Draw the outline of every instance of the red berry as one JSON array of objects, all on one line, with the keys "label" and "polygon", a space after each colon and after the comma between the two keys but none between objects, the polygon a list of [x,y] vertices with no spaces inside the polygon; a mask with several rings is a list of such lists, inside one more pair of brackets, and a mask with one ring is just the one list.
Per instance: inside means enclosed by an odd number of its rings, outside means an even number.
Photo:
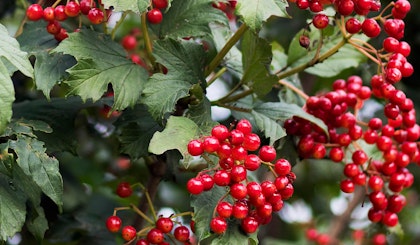
[{"label": "red berry", "polygon": [[246,168],[242,165],[236,165],[234,166],[233,166],[230,172],[231,177],[231,181],[236,183],[245,180],[247,176],[247,172]]},{"label": "red berry", "polygon": [[162,22],[163,18],[162,12],[159,9],[155,8],[147,12],[147,20],[152,24],[158,24]]},{"label": "red berry", "polygon": [[227,222],[224,218],[220,217],[213,217],[210,223],[210,228],[213,232],[217,234],[221,234],[225,232],[227,228]]},{"label": "red berry", "polygon": [[224,170],[219,170],[214,174],[213,179],[215,184],[219,186],[226,186],[230,184],[231,178],[231,174]]},{"label": "red berry", "polygon": [[136,245],[149,245],[150,243],[145,239],[139,239],[136,243]]},{"label": "red berry", "polygon": [[99,24],[103,22],[104,20],[104,12],[97,8],[92,8],[89,12],[87,16],[91,23],[94,24]]},{"label": "red berry", "polygon": [[313,18],[313,20],[312,21],[314,26],[318,29],[323,29],[327,27],[329,22],[329,17],[324,14],[316,14]]},{"label": "red berry", "polygon": [[79,2],[80,6],[80,12],[85,15],[89,15],[88,14],[91,8],[97,7],[96,6],[96,5],[95,1],[89,0],[82,0]]},{"label": "red berry", "polygon": [[251,123],[247,120],[245,119],[241,119],[236,125],[236,129],[240,131],[245,135],[250,134],[252,131],[252,127]]},{"label": "red berry", "polygon": [[278,159],[274,165],[274,169],[277,174],[281,176],[287,175],[291,171],[292,167],[289,161],[285,159]]},{"label": "red berry", "polygon": [[245,217],[241,222],[241,226],[242,230],[246,233],[255,233],[258,228],[259,224],[257,220],[253,217],[247,216],[249,217]]},{"label": "red berry", "polygon": [[213,177],[207,174],[204,174],[200,175],[201,182],[203,183],[204,192],[205,191],[207,191],[213,188],[214,184],[214,182]]},{"label": "red berry", "polygon": [[170,218],[166,217],[160,217],[156,222],[156,228],[163,232],[164,233],[168,233],[172,230],[173,226],[173,222]]},{"label": "red berry", "polygon": [[59,22],[54,20],[55,21],[52,21],[48,23],[46,28],[48,33],[49,33],[53,35],[57,35],[56,34],[60,33],[61,27],[60,23]]},{"label": "red berry", "polygon": [[257,155],[251,154],[249,156],[248,154],[244,162],[244,165],[247,170],[253,171],[257,170],[260,167],[261,163],[261,159]]},{"label": "red berry", "polygon": [[71,2],[67,2],[67,4],[65,6],[65,12],[68,17],[75,17],[79,15],[80,10],[80,6],[77,2],[73,1],[69,1]]},{"label": "red berry", "polygon": [[122,229],[122,237],[125,241],[129,241],[133,240],[136,236],[136,229],[132,226],[124,226]]},{"label": "red berry", "polygon": [[376,21],[376,20],[372,18],[367,18],[369,19],[365,19],[362,24],[362,30],[365,35],[372,38],[377,36],[380,34],[381,30],[380,26],[379,25]]},{"label": "red berry", "polygon": [[163,9],[167,8],[168,4],[168,0],[152,0],[152,3],[154,8]]},{"label": "red berry", "polygon": [[232,214],[233,209],[233,205],[225,201],[221,201],[223,202],[219,202],[216,207],[216,211],[220,217],[226,218],[230,218]]},{"label": "red berry", "polygon": [[247,195],[247,188],[244,184],[240,183],[235,183],[230,186],[230,195],[234,198],[238,200],[244,199]]},{"label": "red berry", "polygon": [[185,226],[181,225],[181,226],[176,227],[174,231],[174,237],[179,241],[184,242],[188,241],[190,237],[190,233],[189,229]]},{"label": "red berry", "polygon": [[38,4],[31,4],[28,8],[26,12],[26,15],[29,20],[34,21],[40,20],[43,16],[44,12],[42,6]]},{"label": "red berry", "polygon": [[389,211],[385,211],[383,216],[382,219],[382,223],[389,227],[392,227],[397,225],[398,223],[398,215],[395,213]]},{"label": "red berry", "polygon": [[380,177],[376,175],[369,177],[369,179],[368,184],[370,188],[374,191],[378,191],[382,190],[384,183],[383,179]]},{"label": "red berry", "polygon": [[204,153],[203,147],[202,146],[202,142],[198,140],[192,140],[188,143],[187,147],[188,153],[192,155],[193,156],[198,156]]},{"label": "red berry", "polygon": [[207,136],[209,137],[204,138],[202,145],[203,150],[208,153],[212,153],[217,151],[218,150],[220,146],[220,142],[219,141],[216,137],[211,136]]},{"label": "red berry", "polygon": [[348,193],[353,193],[355,189],[355,186],[352,180],[348,179],[344,179],[346,180],[342,180],[340,184],[340,188],[343,192]]},{"label": "red berry", "polygon": [[147,234],[147,240],[151,243],[156,244],[160,244],[164,239],[164,233],[160,230],[156,228],[152,228]]},{"label": "red berry", "polygon": [[233,206],[232,209],[232,216],[237,219],[241,219],[245,218],[248,214],[248,209],[249,211],[248,205],[241,201],[236,201]]},{"label": "red berry", "polygon": [[[345,25],[346,31],[352,34],[358,33],[362,28],[362,24],[358,19],[354,18],[350,18],[346,21]],[[349,1],[352,2],[351,0]]]},{"label": "red berry", "polygon": [[243,146],[246,150],[250,151],[254,151],[258,149],[260,146],[260,142],[261,144],[260,138],[257,134],[249,133],[250,134],[246,134],[244,138]]},{"label": "red berry", "polygon": [[122,223],[121,219],[117,216],[111,216],[107,218],[106,222],[106,226],[108,230],[108,231],[113,232],[113,233],[118,232],[121,227]]},{"label": "red berry", "polygon": [[375,234],[372,238],[371,240],[372,244],[373,245],[386,245],[387,243],[387,241],[386,236],[387,235],[379,233],[381,234]]},{"label": "red berry", "polygon": [[126,182],[122,182],[118,184],[116,192],[118,196],[122,197],[123,198],[131,196],[133,191],[131,187],[130,183]]},{"label": "red berry", "polygon": [[130,51],[130,50],[134,50],[137,46],[137,40],[135,36],[131,35],[125,35],[121,41],[121,43],[124,49]]},{"label": "red berry", "polygon": [[211,135],[218,139],[218,140],[222,142],[223,141],[227,139],[230,135],[229,129],[226,126],[222,125],[218,125],[214,127],[213,126],[211,133]]},{"label": "red berry", "polygon": [[187,183],[187,188],[188,192],[194,195],[197,195],[203,192],[204,188],[203,182],[202,182],[200,178],[191,178]]},{"label": "red berry", "polygon": [[54,21],[55,19],[54,8],[52,7],[46,7],[43,11],[43,16],[44,20],[49,21]]}]

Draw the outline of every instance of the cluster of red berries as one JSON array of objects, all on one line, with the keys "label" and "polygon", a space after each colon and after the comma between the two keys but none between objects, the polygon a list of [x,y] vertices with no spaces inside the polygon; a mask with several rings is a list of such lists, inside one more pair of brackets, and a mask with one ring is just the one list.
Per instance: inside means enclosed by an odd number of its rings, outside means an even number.
[{"label": "cluster of red berries", "polygon": [[42,19],[48,22],[46,28],[48,32],[54,36],[56,40],[61,41],[68,37],[67,30],[61,26],[60,22],[65,20],[70,17],[76,17],[81,14],[86,15],[92,24],[101,24],[104,20],[104,13],[101,9],[96,7],[96,3],[92,0],[80,0],[80,2],[73,1],[69,1],[66,5],[59,5],[54,7],[50,6],[44,9],[41,5],[37,4],[33,4],[29,6],[26,12],[27,18],[32,21],[37,21]]},{"label": "cluster of red berries", "polygon": [[[243,231],[247,233],[254,233],[260,225],[266,224],[271,221],[272,213],[281,210],[283,206],[283,200],[289,199],[293,195],[294,189],[292,184],[296,177],[291,170],[293,166],[285,159],[276,159],[276,150],[271,146],[265,145],[260,148],[260,137],[252,132],[252,125],[248,120],[242,119],[237,123],[235,128],[229,130],[225,125],[217,125],[211,130],[211,135],[198,140],[191,140],[188,145],[188,152],[194,156],[210,154],[216,155],[219,159],[218,164],[200,172],[197,176],[187,181],[187,189],[191,194],[196,195],[212,189],[214,185],[225,187],[229,187],[229,192],[223,200],[219,200],[214,211],[214,216],[209,224],[212,231],[217,234],[223,234],[228,228],[228,219],[238,220]],[[266,180],[261,183],[254,181],[249,181],[247,177],[248,171],[256,171],[262,165],[266,166],[273,172],[274,181]],[[251,152],[258,151],[258,155]]]},{"label": "cluster of red berries", "polygon": [[215,2],[211,5],[215,8],[219,9],[225,13],[229,20],[233,21],[236,19],[234,13],[235,7],[236,9],[237,1],[235,0],[230,0],[226,2]]},{"label": "cluster of red berries", "polygon": [[108,217],[106,221],[106,226],[109,231],[115,233],[121,231],[121,235],[124,240],[128,242],[131,242],[137,239],[136,245],[146,245],[153,244],[166,245],[171,244],[165,241],[165,237],[168,236],[174,237],[178,241],[182,242],[185,244],[190,244],[190,232],[189,228],[184,225],[178,225],[174,228],[176,222],[170,217],[164,217],[162,216],[157,219],[154,225],[149,227],[146,229],[141,231],[137,231],[133,226],[129,225],[122,227],[122,221],[120,217],[114,214],[114,215]]}]

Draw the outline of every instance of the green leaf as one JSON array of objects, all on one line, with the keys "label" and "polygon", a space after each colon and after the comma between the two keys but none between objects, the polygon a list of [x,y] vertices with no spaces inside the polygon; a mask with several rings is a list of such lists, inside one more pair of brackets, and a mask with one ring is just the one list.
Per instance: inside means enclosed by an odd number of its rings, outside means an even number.
[{"label": "green leaf", "polygon": [[12,180],[4,175],[0,174],[0,221],[0,240],[4,241],[10,237],[12,237],[15,233],[19,232],[24,224],[26,216],[26,207],[25,200],[26,202],[25,194],[15,186]]},{"label": "green leaf", "polygon": [[274,142],[283,137],[287,135],[285,131],[276,120],[254,110],[252,112],[252,117],[253,115],[257,127],[263,131],[266,138],[270,138],[270,145],[274,145]]},{"label": "green leaf", "polygon": [[[361,63],[366,61],[366,56],[358,51],[350,44],[346,44],[340,48],[328,58],[322,62],[308,67],[305,71],[314,75],[322,77],[332,77],[340,74],[343,70],[354,67],[358,67]],[[321,36],[321,32],[315,28],[309,32],[305,32],[309,37],[313,44],[308,50],[301,47],[299,43],[299,38],[303,33],[304,31],[299,32],[294,38],[289,46],[288,55],[288,63],[291,68],[310,63],[309,62],[317,55],[317,45],[319,44]],[[338,44],[344,40],[337,26],[334,31],[334,35],[323,38],[323,43],[318,55],[321,56],[333,49]],[[356,38],[361,40],[368,41],[368,37],[361,35],[356,35],[351,38]]]},{"label": "green leaf", "polygon": [[70,34],[68,38],[61,42],[59,46],[52,51],[56,52],[60,52],[74,56],[78,63],[67,71],[71,74],[65,83],[70,86],[69,94],[80,95],[84,102],[88,99],[95,101],[99,100],[108,89],[108,84],[112,84],[114,92],[114,102],[113,109],[118,110],[122,110],[137,103],[144,84],[148,76],[147,70],[135,64],[127,58],[122,46],[111,40],[109,36],[85,29],[79,32]]},{"label": "green leaf", "polygon": [[45,22],[41,21],[34,22],[26,22],[22,34],[17,37],[17,39],[20,44],[23,51],[27,52],[32,55],[35,55],[42,52],[45,52],[57,46],[58,42],[54,37],[54,36],[48,33],[45,27]]},{"label": "green leaf", "polygon": [[266,116],[271,119],[276,121],[283,122],[287,119],[296,116],[307,120],[313,123],[321,128],[328,136],[328,129],[324,122],[303,110],[302,108],[295,104],[291,104],[280,102],[269,102],[258,105],[254,109],[255,111]]},{"label": "green leaf", "polygon": [[[20,49],[20,46],[16,39],[10,36],[6,28],[0,23],[0,64],[4,64],[2,66],[7,68],[9,75],[18,70],[22,72],[25,75],[32,78],[33,76],[33,68],[28,58],[28,54]],[[3,67],[0,73],[5,76],[4,72]]]},{"label": "green leaf", "polygon": [[225,14],[221,11],[213,7],[212,6],[213,0],[202,0],[186,1],[180,0],[182,1],[173,1],[170,8],[164,15],[163,20],[160,24],[155,26],[156,30],[155,31],[161,38],[173,38],[175,39],[187,37],[201,37],[209,35],[211,32],[209,25],[210,22],[217,22],[228,26],[228,20]]},{"label": "green leaf", "polygon": [[151,116],[147,109],[144,105],[136,105],[133,109],[129,109],[122,114],[115,123],[115,126],[119,128],[120,134],[118,135],[121,145],[122,152],[123,152],[131,156],[131,158],[136,159],[148,155],[148,149],[150,141],[152,137],[156,131],[162,130],[162,128]]},{"label": "green leaf", "polygon": [[30,219],[26,221],[26,224],[29,231],[34,235],[37,240],[41,240],[44,236],[44,235],[48,228],[48,222],[45,216],[44,209],[40,206],[33,208],[30,213],[29,211]]},{"label": "green leaf", "polygon": [[38,185],[43,192],[55,202],[58,206],[62,206],[63,183],[58,167],[58,161],[54,158],[49,157],[45,152],[45,150],[43,142],[37,140],[26,136],[18,136],[17,141],[10,141],[10,148],[14,150],[17,156],[17,163],[26,175],[31,177],[34,182]]},{"label": "green leaf", "polygon": [[211,113],[211,104],[207,97],[206,97],[197,104],[195,105],[190,105],[190,106],[186,114],[186,117],[194,121],[199,127],[202,132],[206,132],[210,133],[212,128],[213,127],[218,124],[212,120]]},{"label": "green leaf", "polygon": [[[205,244],[220,245],[252,244],[258,244],[257,232],[253,234],[246,235],[240,228],[239,222],[235,220],[228,220],[228,229],[223,235],[212,235],[209,226],[211,220],[213,216],[213,211],[220,200],[227,192],[227,188],[216,186],[209,191],[204,192],[199,195],[192,197],[191,205],[194,209],[194,217],[196,234],[199,241],[204,241]],[[223,200],[233,203],[231,198],[228,197]]]},{"label": "green leaf", "polygon": [[101,0],[104,5],[105,9],[110,9],[108,8],[113,7],[113,11],[119,12],[122,11],[132,11],[137,14],[141,13],[146,12],[149,5],[150,5],[150,1],[148,0]]},{"label": "green leaf", "polygon": [[286,10],[288,6],[288,2],[285,0],[240,0],[237,4],[236,9],[236,13],[241,16],[244,23],[254,31],[261,29],[263,23],[267,21],[271,16],[285,17],[289,17],[289,16]]},{"label": "green leaf", "polygon": [[272,49],[272,59],[270,67],[271,70],[276,71],[281,70],[287,66],[287,60],[288,58],[283,47],[277,42],[273,42],[271,43]]},{"label": "green leaf", "polygon": [[193,84],[205,84],[204,69],[205,54],[202,46],[191,41],[167,39],[155,42],[154,52],[157,62],[165,66],[169,72],[166,75],[159,73],[154,74],[149,80],[148,84],[143,91],[144,95],[143,102],[147,105],[152,116],[158,121],[164,118],[165,114],[173,111],[178,100],[187,96]]},{"label": "green leaf", "polygon": [[45,96],[49,99],[51,89],[59,82],[67,78],[69,76],[66,72],[67,69],[75,65],[76,63],[75,59],[72,56],[54,53],[55,54],[50,54],[46,52],[42,52],[36,55],[35,66],[35,83],[36,87],[42,91]]},{"label": "green leaf", "polygon": [[161,132],[155,132],[150,142],[149,148],[149,152],[160,155],[169,150],[175,149],[179,151],[184,157],[184,158],[188,156],[187,147],[188,143],[191,139],[196,138],[202,133],[199,128],[192,120],[185,117],[179,117],[171,116],[168,120],[164,130]]},{"label": "green leaf", "polygon": [[267,41],[259,37],[252,32],[248,30],[244,35],[242,43],[242,48],[244,73],[242,81],[253,88],[255,93],[260,97],[262,97],[267,94],[271,90],[273,85],[277,82],[277,77],[269,73],[269,66],[271,63],[272,58],[272,54],[271,47]]},{"label": "green leaf", "polygon": [[4,64],[0,62],[0,133],[2,133],[5,129],[7,124],[9,123],[12,116],[12,105],[15,99],[14,89],[12,80],[9,76],[7,69]]}]

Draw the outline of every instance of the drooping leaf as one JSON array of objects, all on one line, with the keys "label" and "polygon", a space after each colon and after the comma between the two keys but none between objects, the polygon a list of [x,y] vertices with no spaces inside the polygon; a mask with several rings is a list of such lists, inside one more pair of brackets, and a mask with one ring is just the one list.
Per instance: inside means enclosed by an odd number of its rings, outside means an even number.
[{"label": "drooping leaf", "polygon": [[53,52],[60,52],[74,56],[78,63],[67,71],[71,74],[65,82],[70,86],[69,94],[79,95],[85,102],[88,98],[96,101],[101,98],[108,88],[111,83],[114,91],[114,102],[113,109],[118,110],[122,110],[137,103],[145,82],[148,77],[147,71],[143,68],[135,64],[127,58],[122,46],[111,40],[110,37],[90,30],[84,29],[79,32],[70,34],[68,38],[61,42],[59,46]]},{"label": "drooping leaf", "polygon": [[288,2],[285,0],[243,0],[238,2],[236,8],[236,13],[241,16],[244,23],[254,31],[259,30],[262,26],[265,21],[272,16],[285,17],[289,17],[289,16],[286,10],[288,6]]},{"label": "drooping leaf", "polygon": [[252,87],[257,95],[261,97],[265,95],[270,91],[272,87],[277,81],[277,77],[269,73],[269,67],[271,63],[272,58],[272,54],[271,47],[267,41],[259,37],[252,32],[248,30],[244,35],[242,46],[244,74],[242,80],[246,84]]},{"label": "drooping leaf", "polygon": [[[199,195],[192,197],[191,205],[194,209],[194,217],[196,234],[199,241],[205,241],[204,244],[220,245],[251,244],[258,244],[257,233],[247,235],[242,231],[240,229],[240,224],[235,220],[229,220],[227,231],[221,235],[213,235],[210,230],[209,224],[213,216],[213,211],[222,197],[228,191],[222,187],[216,186],[209,191],[204,192]],[[225,201],[233,203],[232,198],[226,197]]]},{"label": "drooping leaf", "polygon": [[12,104],[15,100],[13,83],[4,64],[0,62],[0,133],[2,133],[5,129],[7,124],[10,120],[12,116]]},{"label": "drooping leaf", "polygon": [[163,129],[151,116],[147,109],[144,105],[138,105],[133,108],[126,111],[122,114],[115,123],[115,126],[119,128],[121,133],[118,136],[121,146],[123,152],[130,155],[132,159],[137,159],[144,156],[148,156],[148,149],[150,141],[155,132]]},{"label": "drooping leaf", "polygon": [[270,145],[273,145],[275,141],[287,135],[286,134],[286,133],[282,126],[275,120],[274,119],[267,116],[254,110],[253,109],[252,114],[252,115],[258,128],[262,130],[264,134],[265,137],[270,139]]},{"label": "drooping leaf", "polygon": [[159,25],[155,26],[157,34],[163,38],[174,38],[174,39],[190,37],[196,37],[194,38],[210,35],[211,31],[209,25],[210,22],[217,22],[228,26],[228,21],[226,15],[221,11],[213,7],[212,6],[213,0],[195,0],[193,1],[173,1],[170,8],[164,15],[163,21]]},{"label": "drooping leaf", "polygon": [[17,141],[10,141],[10,148],[14,150],[17,156],[16,162],[26,175],[31,177],[33,182],[49,197],[59,206],[62,206],[63,183],[58,167],[58,161],[54,158],[50,157],[45,152],[44,143],[35,139],[30,137],[18,135]]},{"label": "drooping leaf", "polygon": [[[337,26],[334,31],[335,34],[327,37],[321,36],[321,32],[315,28],[309,32],[305,32],[313,44],[308,50],[301,47],[299,43],[299,38],[303,33],[303,31],[299,32],[294,38],[289,46],[288,55],[288,63],[291,68],[295,67],[305,65],[305,71],[314,75],[322,77],[332,77],[337,75],[344,70],[352,67],[356,67],[366,60],[366,56],[358,51],[350,44],[343,44],[344,40]],[[330,52],[330,56],[326,59],[319,63],[310,64],[313,59],[324,55]],[[368,40],[367,36],[357,35],[353,37],[362,40]],[[323,44],[318,55],[317,53],[317,49],[319,44]],[[320,39],[322,38],[326,38],[321,43]]]},{"label": "drooping leaf", "polygon": [[125,11],[132,11],[137,14],[141,13],[146,12],[149,5],[150,5],[150,1],[148,0],[102,0],[102,4],[103,3],[105,8],[108,9],[113,6],[113,11],[118,11],[116,12]]},{"label": "drooping leaf", "polygon": [[[28,58],[28,54],[21,50],[20,46],[16,39],[10,36],[6,28],[0,23],[0,63],[3,64],[3,67],[6,67],[10,76],[13,73],[18,70],[22,72],[25,75],[32,78],[33,76],[33,68]],[[6,75],[1,70],[1,74]]]},{"label": "drooping leaf", "polygon": [[168,71],[166,75],[159,73],[154,74],[149,80],[147,85],[143,91],[145,97],[143,101],[148,107],[151,114],[156,120],[160,120],[168,113],[173,111],[178,100],[187,96],[190,88],[195,84],[201,84],[205,83],[204,70],[204,51],[200,45],[190,41],[168,39],[166,40],[157,41],[154,47],[154,52],[157,62],[165,66]]},{"label": "drooping leaf", "polygon": [[212,120],[211,113],[211,104],[207,97],[204,97],[198,104],[194,105],[190,105],[190,106],[186,114],[186,117],[194,121],[199,127],[202,132],[211,132],[211,128],[218,124]]},{"label": "drooping leaf", "polygon": [[185,117],[181,117],[171,116],[168,120],[164,130],[161,132],[155,132],[150,142],[149,148],[149,152],[160,155],[169,150],[177,149],[185,158],[187,155],[187,146],[189,141],[194,138],[198,138],[201,133],[199,128],[192,120]]}]

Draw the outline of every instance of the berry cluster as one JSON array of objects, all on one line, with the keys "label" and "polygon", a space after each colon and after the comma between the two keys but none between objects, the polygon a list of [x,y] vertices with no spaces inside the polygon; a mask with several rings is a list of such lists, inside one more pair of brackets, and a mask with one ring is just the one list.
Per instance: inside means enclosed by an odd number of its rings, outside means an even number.
[{"label": "berry cluster", "polygon": [[128,242],[131,242],[137,239],[136,245],[143,245],[154,244],[165,245],[170,243],[165,241],[165,237],[168,236],[175,238],[176,240],[185,244],[190,244],[190,231],[188,227],[184,225],[179,224],[174,229],[176,222],[172,220],[172,217],[166,217],[160,216],[156,221],[153,226],[150,226],[138,232],[133,226],[129,225],[122,227],[122,221],[120,217],[115,214],[108,217],[106,221],[106,226],[108,230],[113,233],[119,232],[121,229],[121,235],[124,240]]},{"label": "berry cluster", "polygon": [[66,5],[49,6],[44,9],[41,5],[37,4],[33,4],[29,6],[26,13],[27,18],[32,21],[37,21],[42,19],[48,22],[46,28],[48,32],[54,36],[56,40],[61,41],[68,37],[67,30],[61,26],[60,22],[65,20],[70,17],[76,17],[81,14],[86,16],[92,24],[101,24],[104,20],[104,13],[101,9],[96,7],[96,3],[92,0],[82,0],[78,1],[68,1]]},{"label": "berry cluster", "polygon": [[211,5],[215,8],[219,9],[225,13],[229,20],[234,21],[235,21],[236,18],[235,17],[234,11],[236,7],[237,3],[237,1],[235,0],[230,0],[226,2],[215,2]]},{"label": "berry cluster", "polygon": [[[211,136],[207,136],[199,140],[191,140],[188,145],[188,151],[191,155],[204,157],[208,154],[216,155],[219,159],[218,164],[210,169],[203,170],[198,175],[187,182],[187,189],[191,194],[196,195],[212,189],[214,185],[229,187],[229,192],[217,204],[214,211],[214,216],[209,224],[212,231],[217,234],[223,234],[229,225],[227,219],[238,220],[243,231],[247,233],[254,233],[260,225],[266,224],[271,221],[272,213],[281,210],[283,206],[283,201],[291,197],[294,191],[293,182],[296,177],[291,170],[293,166],[285,159],[276,159],[276,150],[271,146],[265,145],[260,148],[260,139],[258,135],[253,133],[251,123],[247,120],[241,119],[231,131],[225,125],[216,125],[211,132]],[[275,177],[274,181],[266,180],[261,183],[254,181],[249,181],[247,177],[248,171],[256,171],[262,165],[270,169]],[[253,153],[258,150],[258,155]]]},{"label": "berry cluster", "polygon": [[162,9],[166,9],[168,6],[168,0],[152,0],[152,9],[149,10],[146,15],[147,17],[148,22],[152,24],[158,24],[162,22],[163,18],[162,12],[161,11]]}]

